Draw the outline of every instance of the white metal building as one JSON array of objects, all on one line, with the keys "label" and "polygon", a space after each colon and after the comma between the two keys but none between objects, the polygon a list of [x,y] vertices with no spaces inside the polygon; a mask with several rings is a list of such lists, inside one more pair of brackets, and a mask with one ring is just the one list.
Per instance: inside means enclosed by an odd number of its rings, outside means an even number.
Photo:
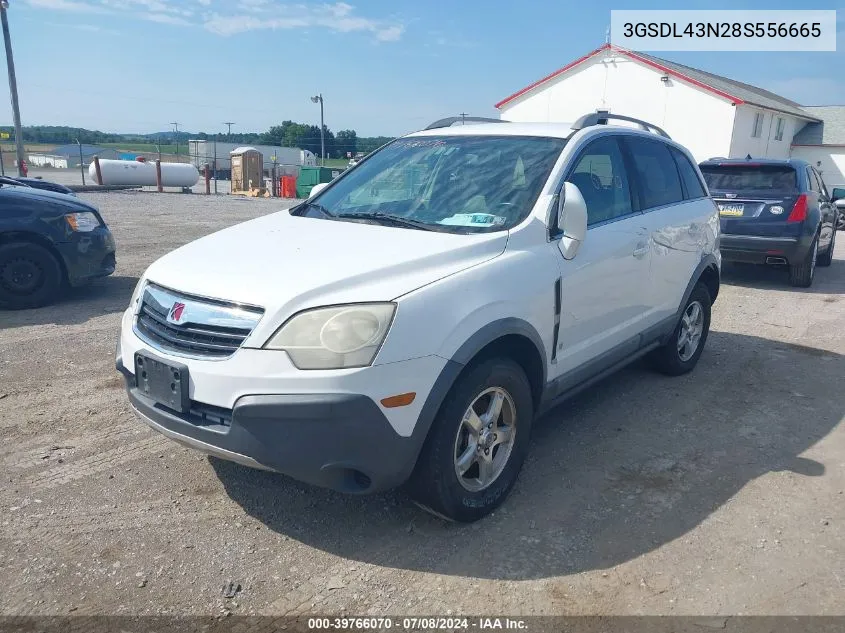
[{"label": "white metal building", "polygon": [[[223,171],[229,171],[231,167],[230,155],[233,150],[239,148],[242,144],[222,142],[216,142],[212,140],[189,140],[188,145],[191,162],[200,170],[206,163],[213,167],[216,158],[217,169]],[[250,145],[250,147],[256,149],[263,155],[264,169],[268,170],[272,168],[274,155],[276,165],[301,166],[316,166],[316,157],[312,152],[298,148],[293,148],[263,145]]]},{"label": "white metal building", "polygon": [[[822,163],[819,167],[827,183],[845,182],[845,107],[821,108],[806,107],[763,89],[649,55],[607,44],[495,104],[503,120],[571,122],[584,114],[601,110],[636,117],[658,125],[690,150],[698,161],[713,157],[756,157],[783,158],[795,156]],[[803,130],[814,130],[814,135],[804,142]],[[831,125],[826,120],[835,115],[839,123]]]}]

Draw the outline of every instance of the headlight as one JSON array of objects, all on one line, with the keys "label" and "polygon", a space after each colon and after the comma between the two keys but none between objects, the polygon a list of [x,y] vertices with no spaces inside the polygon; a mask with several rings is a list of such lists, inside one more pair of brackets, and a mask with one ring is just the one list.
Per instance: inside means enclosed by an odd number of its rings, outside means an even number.
[{"label": "headlight", "polygon": [[145,280],[142,274],[133,291],[130,301],[129,305],[135,312],[136,305],[138,302],[145,284]]},{"label": "headlight", "polygon": [[265,349],[277,349],[286,351],[297,369],[334,369],[367,366],[371,364],[387,333],[395,311],[395,304],[391,303],[356,304],[307,310],[294,316],[281,326],[265,345]]},{"label": "headlight", "polygon": [[89,232],[99,227],[100,223],[96,215],[90,212],[79,212],[77,213],[69,213],[64,216],[67,223],[74,232]]}]

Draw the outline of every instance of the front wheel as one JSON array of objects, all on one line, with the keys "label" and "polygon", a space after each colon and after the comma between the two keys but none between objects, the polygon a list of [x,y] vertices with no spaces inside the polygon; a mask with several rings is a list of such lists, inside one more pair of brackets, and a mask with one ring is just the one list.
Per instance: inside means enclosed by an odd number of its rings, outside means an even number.
[{"label": "front wheel", "polygon": [[524,371],[518,364],[507,358],[494,358],[470,367],[452,388],[435,420],[409,484],[409,491],[413,499],[425,509],[447,519],[462,522],[471,522],[486,516],[502,503],[515,482],[528,450],[534,411],[531,388]]},{"label": "front wheel", "polygon": [[41,246],[30,242],[12,242],[0,246],[0,308],[15,309],[36,308],[45,305],[56,298],[62,286],[62,270],[58,261],[48,250]]},{"label": "front wheel", "polygon": [[664,374],[675,376],[685,374],[693,369],[701,356],[709,331],[711,312],[711,298],[709,292],[704,284],[698,283],[693,289],[683,309],[680,320],[672,334],[665,344],[652,352],[651,359],[656,369]]}]

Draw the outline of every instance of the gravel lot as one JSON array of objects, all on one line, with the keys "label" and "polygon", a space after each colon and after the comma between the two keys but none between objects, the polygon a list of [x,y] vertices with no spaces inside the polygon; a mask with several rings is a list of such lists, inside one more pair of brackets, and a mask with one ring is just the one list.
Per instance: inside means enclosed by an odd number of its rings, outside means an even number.
[{"label": "gravel lot", "polygon": [[[131,415],[113,360],[119,317],[142,270],[158,256],[201,235],[284,207],[279,201],[129,192],[82,195],[99,206],[118,240],[116,275],[74,292],[59,304],[39,310],[0,313],[0,426],[5,440],[0,451],[0,548],[4,570],[0,614],[327,614],[845,614],[845,429],[841,423],[845,409],[845,337],[839,327],[845,317],[845,239],[831,268],[819,269],[811,290],[790,289],[784,272],[726,268],[708,345],[695,373],[672,380],[635,365],[551,412],[536,428],[531,455],[510,500],[492,516],[472,526],[448,524],[422,513],[399,492],[372,497],[348,497],[203,456],[155,434]],[[220,588],[231,580],[242,587],[234,598],[224,598]]]}]

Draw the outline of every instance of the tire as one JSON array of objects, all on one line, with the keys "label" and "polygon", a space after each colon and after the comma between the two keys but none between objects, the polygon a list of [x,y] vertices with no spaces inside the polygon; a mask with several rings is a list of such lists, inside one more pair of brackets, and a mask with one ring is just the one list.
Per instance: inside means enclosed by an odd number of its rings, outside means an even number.
[{"label": "tire", "polygon": [[61,266],[52,253],[42,246],[28,242],[14,242],[0,246],[0,308],[11,309],[23,309],[40,307],[56,299],[61,289],[63,277]]},{"label": "tire", "polygon": [[[486,516],[502,503],[514,484],[528,451],[534,410],[531,388],[525,373],[518,364],[508,358],[493,358],[469,367],[451,389],[439,411],[408,484],[409,495],[423,508],[445,519],[461,522],[472,522]],[[500,412],[492,428],[483,428],[490,423],[490,405],[495,395],[500,395]],[[511,443],[502,443],[495,431],[511,428]],[[471,405],[476,415],[472,424]],[[490,452],[482,456],[485,444]],[[460,467],[458,457],[466,457]],[[482,473],[482,460],[488,464]],[[472,430],[482,426],[482,433]],[[465,471],[462,476],[457,473],[459,468]],[[485,484],[482,475],[489,479]]]},{"label": "tire", "polygon": [[817,266],[827,267],[832,264],[835,244],[837,230],[833,230],[831,238],[831,242],[827,250],[823,253],[818,255],[817,260]]},{"label": "tire", "polygon": [[805,259],[802,263],[790,266],[789,271],[791,285],[795,287],[810,287],[813,283],[818,255],[818,234],[814,239],[809,252]]},{"label": "tire", "polygon": [[[708,336],[711,316],[711,298],[709,292],[704,284],[699,282],[693,289],[683,309],[682,315],[672,334],[665,344],[652,352],[650,358],[655,369],[667,375],[678,376],[689,372],[695,367],[703,351]],[[683,331],[685,344],[681,347],[681,339]],[[692,340],[690,327],[691,327],[695,341]]]}]

